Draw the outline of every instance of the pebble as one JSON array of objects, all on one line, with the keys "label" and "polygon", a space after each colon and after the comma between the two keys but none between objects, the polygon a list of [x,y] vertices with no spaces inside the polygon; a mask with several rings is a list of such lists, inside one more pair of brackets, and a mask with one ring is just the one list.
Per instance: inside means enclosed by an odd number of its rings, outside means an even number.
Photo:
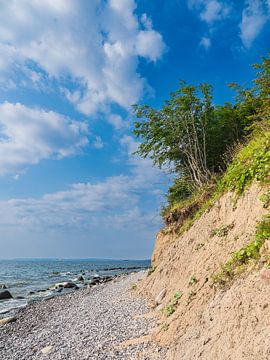
[{"label": "pebble", "polygon": [[18,321],[1,327],[0,336],[0,359],[11,360],[17,359],[24,360],[41,360],[41,353],[46,352],[46,360],[111,360],[120,359],[124,360],[141,359],[154,359],[162,360],[166,358],[166,349],[161,349],[156,345],[148,341],[146,342],[121,348],[120,344],[124,341],[148,335],[157,324],[157,319],[140,316],[150,311],[147,301],[137,296],[131,289],[132,284],[136,283],[145,275],[141,272],[126,276],[122,276],[113,281],[89,288],[84,288],[72,293],[50,299],[46,301],[35,303],[19,310],[16,315]]},{"label": "pebble", "polygon": [[159,293],[155,299],[155,302],[157,305],[161,304],[161,303],[164,298],[166,294],[166,290],[164,287]]},{"label": "pebble", "polygon": [[47,354],[52,350],[52,346],[47,346],[45,347],[41,350],[42,355],[43,354]]}]

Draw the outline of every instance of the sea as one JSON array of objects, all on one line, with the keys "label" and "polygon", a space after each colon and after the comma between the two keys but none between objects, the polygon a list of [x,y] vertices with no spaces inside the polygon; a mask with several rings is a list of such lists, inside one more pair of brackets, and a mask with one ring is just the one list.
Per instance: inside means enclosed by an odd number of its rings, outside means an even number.
[{"label": "sea", "polygon": [[[28,304],[38,301],[42,301],[55,296],[60,296],[64,294],[76,290],[72,289],[65,289],[60,294],[52,289],[54,284],[69,281],[74,282],[79,288],[84,287],[87,282],[94,278],[120,275],[147,269],[150,265],[150,260],[118,260],[96,259],[17,259],[13,260],[0,260],[0,289],[3,284],[11,294],[13,299],[4,300],[0,300],[0,318],[11,316],[16,312],[18,308],[24,307]],[[84,282],[78,281],[79,276],[83,276]]]}]

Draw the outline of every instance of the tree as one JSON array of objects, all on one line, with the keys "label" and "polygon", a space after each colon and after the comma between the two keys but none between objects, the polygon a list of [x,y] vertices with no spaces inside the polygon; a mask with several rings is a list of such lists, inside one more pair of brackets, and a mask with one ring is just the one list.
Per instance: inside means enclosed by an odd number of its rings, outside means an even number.
[{"label": "tree", "polygon": [[239,139],[242,135],[246,124],[241,121],[240,114],[236,107],[230,104],[215,107],[212,102],[212,87],[208,84],[201,84],[198,86],[191,86],[181,81],[180,87],[177,91],[172,93],[170,98],[159,111],[147,105],[140,106],[135,104],[134,110],[137,117],[141,121],[136,121],[134,133],[142,142],[137,153],[144,157],[150,156],[155,164],[162,168],[165,165],[169,167],[171,171],[177,173],[178,177],[185,179],[196,189],[201,187],[211,179],[212,175],[220,171],[224,166],[224,154],[227,148]]}]

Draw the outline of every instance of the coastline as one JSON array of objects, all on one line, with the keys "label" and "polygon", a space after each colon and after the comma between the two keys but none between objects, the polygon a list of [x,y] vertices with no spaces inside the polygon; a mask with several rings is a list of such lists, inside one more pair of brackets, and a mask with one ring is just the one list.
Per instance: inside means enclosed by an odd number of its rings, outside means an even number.
[{"label": "coastline", "polygon": [[[16,321],[0,326],[0,358],[7,360],[16,359],[57,359],[61,360],[68,359],[144,359],[164,359],[164,350],[151,343],[150,331],[158,325],[157,318],[144,316],[151,310],[146,300],[138,296],[132,287],[143,278],[145,270],[127,275],[121,275],[111,281],[88,288],[80,289],[74,292],[29,305],[16,311]],[[123,343],[129,340],[142,338],[129,345]]]}]

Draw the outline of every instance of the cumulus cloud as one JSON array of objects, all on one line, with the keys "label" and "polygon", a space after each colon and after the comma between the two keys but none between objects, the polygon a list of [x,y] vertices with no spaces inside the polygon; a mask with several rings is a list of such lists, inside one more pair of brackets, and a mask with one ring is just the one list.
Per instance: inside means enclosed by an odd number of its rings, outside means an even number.
[{"label": "cumulus cloud", "polygon": [[[247,48],[250,48],[253,42],[259,34],[266,23],[269,19],[269,13],[267,13],[266,5],[264,1],[258,0],[248,0],[242,14],[242,19],[240,25],[240,36],[244,46]],[[269,7],[269,1],[268,5]]]},{"label": "cumulus cloud", "polygon": [[107,119],[110,124],[117,130],[123,129],[127,127],[127,122],[118,114],[110,114]]},{"label": "cumulus cloud", "polygon": [[211,46],[211,41],[209,37],[202,37],[201,42],[200,40],[200,45],[206,50],[208,50]]},{"label": "cumulus cloud", "polygon": [[[161,57],[165,46],[161,35],[153,29],[151,20],[145,14],[139,19],[135,12],[137,3],[133,0],[109,0],[105,1],[93,0],[89,1],[79,0],[45,0],[41,1],[15,0],[8,1],[0,0],[0,78],[7,75],[10,79],[12,73],[15,78],[17,86],[21,83],[17,79],[24,77],[36,84],[44,82],[44,74],[47,81],[54,80],[70,102],[74,104],[78,110],[87,115],[94,114],[99,111],[105,111],[111,103],[115,103],[125,108],[138,101],[145,88],[145,81],[137,71],[138,64],[140,57],[154,62]],[[66,85],[66,78],[72,83],[72,92]]]},{"label": "cumulus cloud", "polygon": [[231,8],[227,1],[221,0],[188,0],[188,4],[190,8],[195,9],[199,11],[199,15],[201,19],[210,25],[217,21],[223,20],[224,19],[230,14],[231,10]]},{"label": "cumulus cloud", "polygon": [[83,122],[75,121],[58,113],[51,111],[46,111],[36,108],[29,108],[19,103],[15,104],[5,102],[0,105],[0,175],[8,173],[14,173],[23,171],[27,165],[35,164],[44,159],[48,159],[52,158],[59,159],[78,153],[84,146],[88,144],[88,137],[89,133],[87,124]]}]

